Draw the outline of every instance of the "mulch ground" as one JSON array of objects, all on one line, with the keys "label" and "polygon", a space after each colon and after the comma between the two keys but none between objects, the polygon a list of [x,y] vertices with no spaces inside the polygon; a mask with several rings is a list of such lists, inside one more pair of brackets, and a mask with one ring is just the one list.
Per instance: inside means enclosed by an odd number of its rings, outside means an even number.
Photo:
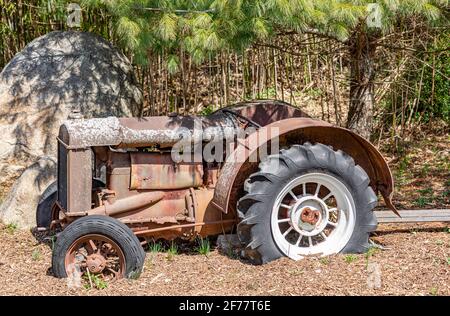
[{"label": "mulch ground", "polygon": [[215,249],[207,256],[196,253],[191,249],[172,256],[164,252],[147,253],[144,272],[138,280],[121,280],[108,284],[106,289],[91,289],[70,287],[67,280],[54,278],[51,273],[51,250],[49,245],[38,243],[30,232],[14,230],[5,226],[0,226],[0,295],[450,295],[450,224],[437,223],[435,224],[421,224],[381,225],[372,238],[378,244],[384,246],[383,250],[376,249],[365,254],[353,255],[337,255],[326,258],[309,258],[297,262],[283,258],[262,266],[254,266],[241,260],[229,257]]}]

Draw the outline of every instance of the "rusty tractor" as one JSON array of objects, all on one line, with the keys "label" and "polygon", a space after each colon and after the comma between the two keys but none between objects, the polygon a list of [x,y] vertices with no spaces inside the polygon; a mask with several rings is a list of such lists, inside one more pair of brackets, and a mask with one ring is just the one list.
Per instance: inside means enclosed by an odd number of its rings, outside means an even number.
[{"label": "rusty tractor", "polygon": [[108,280],[122,277],[133,278],[140,275],[145,255],[142,245],[151,240],[190,239],[236,232],[242,245],[242,255],[252,263],[262,264],[286,255],[295,260],[308,256],[324,256],[341,252],[365,252],[369,246],[369,235],[378,225],[373,209],[377,205],[377,193],[383,197],[387,206],[396,212],[392,203],[393,181],[390,170],[379,151],[366,140],[351,131],[310,117],[299,109],[280,101],[263,100],[236,104],[202,117],[173,115],[163,117],[71,119],[61,125],[58,137],[58,180],[43,193],[37,212],[37,221],[39,229],[58,231],[52,258],[53,274],[58,277],[66,277],[72,273],[96,274]]}]

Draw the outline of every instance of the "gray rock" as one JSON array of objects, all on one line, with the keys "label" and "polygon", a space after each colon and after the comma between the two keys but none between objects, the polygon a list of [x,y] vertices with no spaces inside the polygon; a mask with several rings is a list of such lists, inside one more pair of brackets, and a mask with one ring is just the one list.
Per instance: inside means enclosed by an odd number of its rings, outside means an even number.
[{"label": "gray rock", "polygon": [[6,224],[16,224],[19,229],[36,227],[36,209],[40,196],[50,183],[55,182],[56,166],[56,161],[50,157],[40,157],[37,162],[26,168],[15,183],[6,199],[0,206],[0,220]]},{"label": "gray rock", "polygon": [[[84,118],[119,116],[140,116],[142,104],[142,94],[134,77],[133,68],[126,56],[101,37],[90,33],[71,31],[64,32],[56,31],[35,39],[30,43],[8,63],[0,74],[0,150],[0,165],[1,169],[0,187],[5,188],[10,186],[11,179],[20,175],[20,168],[28,168],[15,192],[19,192],[22,188],[28,188],[34,194],[42,189],[42,182],[36,183],[27,170],[36,166],[34,163],[42,156],[56,157],[56,138],[60,124],[76,109]],[[18,221],[26,226],[34,221],[36,206],[36,195],[28,198],[17,197],[17,202],[13,202],[12,191],[4,203],[2,217],[7,222]],[[31,203],[17,211],[11,210],[9,205],[19,205],[23,202]],[[5,169],[6,163],[19,167]],[[56,173],[53,167],[53,174],[47,176],[55,177]],[[24,184],[25,178],[32,182]],[[3,176],[6,170],[10,176]]]},{"label": "gray rock", "polygon": [[44,155],[55,155],[55,139],[59,126],[72,110],[79,109],[84,118],[116,116],[138,116],[141,110],[142,94],[134,78],[132,65],[122,53],[101,37],[89,33],[70,31],[66,32],[56,31],[35,39],[30,43],[8,63],[0,74],[0,141],[0,161],[12,157],[25,161],[34,161],[36,157]]},{"label": "gray rock", "polygon": [[1,202],[4,198],[9,190],[9,189],[12,184],[20,175],[26,167],[26,166],[21,165],[17,165],[13,163],[9,162],[3,162],[5,163],[0,163],[0,170],[1,180],[0,180],[4,185],[0,186],[0,204],[2,203]]}]

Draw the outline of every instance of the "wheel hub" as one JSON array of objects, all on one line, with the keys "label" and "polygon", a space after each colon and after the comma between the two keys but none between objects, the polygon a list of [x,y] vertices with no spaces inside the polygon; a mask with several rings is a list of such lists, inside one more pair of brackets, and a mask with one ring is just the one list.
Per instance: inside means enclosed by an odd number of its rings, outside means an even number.
[{"label": "wheel hub", "polygon": [[313,236],[317,235],[322,232],[325,228],[328,220],[328,213],[327,206],[319,199],[314,196],[305,196],[298,200],[292,209],[291,216],[291,222],[295,230],[302,235],[307,236]]},{"label": "wheel hub", "polygon": [[355,225],[355,206],[353,198],[346,185],[334,176],[320,172],[312,172],[295,177],[283,187],[276,197],[271,216],[271,226],[273,239],[282,253],[291,258],[297,260],[310,255],[326,255],[337,253],[344,248],[351,236]]},{"label": "wheel hub", "polygon": [[103,271],[106,266],[106,261],[104,257],[102,255],[98,254],[92,254],[88,256],[86,260],[87,267],[91,273],[99,273]]},{"label": "wheel hub", "polygon": [[312,209],[308,207],[305,207],[301,212],[300,219],[302,222],[307,223],[314,226],[319,221],[320,215],[320,211]]}]

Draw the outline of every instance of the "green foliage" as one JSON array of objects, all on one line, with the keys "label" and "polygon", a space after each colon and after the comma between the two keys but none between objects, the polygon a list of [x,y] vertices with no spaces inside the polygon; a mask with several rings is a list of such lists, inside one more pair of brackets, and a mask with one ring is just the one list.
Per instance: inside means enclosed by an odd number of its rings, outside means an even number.
[{"label": "green foliage", "polygon": [[433,189],[428,187],[429,188],[422,189],[421,188],[418,192],[424,195],[432,195],[433,193]]},{"label": "green foliage", "polygon": [[[449,124],[450,120],[450,52],[448,48],[450,44],[449,32],[444,30],[433,39],[427,43],[422,52],[417,54],[416,59],[416,65],[406,72],[404,78],[414,89],[414,95],[418,97],[418,103],[410,102],[411,109],[407,109],[407,111],[413,110],[412,115],[412,120],[427,123],[434,119],[438,118]],[[392,112],[396,109],[395,115],[399,118],[401,108],[399,104],[404,101],[403,96],[398,93],[392,99],[390,98],[384,100],[385,111]],[[398,103],[397,107],[393,104]]]},{"label": "green foliage", "polygon": [[179,59],[178,56],[174,55],[170,55],[168,59],[168,61],[167,68],[169,73],[172,74],[176,73],[178,70]]},{"label": "green foliage", "polygon": [[198,246],[196,247],[196,251],[200,254],[204,255],[208,255],[210,252],[210,243],[208,239],[206,238],[204,239],[200,237],[196,240],[198,241]]},{"label": "green foliage", "polygon": [[319,262],[322,264],[327,265],[331,262],[330,261],[329,257],[323,257],[319,259]]},{"label": "green foliage", "polygon": [[36,261],[40,260],[41,256],[41,254],[39,250],[40,249],[34,249],[32,253],[32,258],[35,262]]},{"label": "green foliage", "polygon": [[206,116],[214,112],[214,108],[218,108],[218,106],[216,105],[209,105],[205,107],[199,112],[199,115],[204,116]]},{"label": "green foliage", "polygon": [[274,87],[270,87],[262,91],[256,95],[256,99],[268,99],[275,98],[276,96],[276,92]]},{"label": "green foliage", "polygon": [[411,162],[411,157],[407,155],[406,155],[401,158],[400,157],[399,163],[397,169],[397,173],[398,171],[399,176],[403,175],[408,169]]},{"label": "green foliage", "polygon": [[419,15],[432,24],[441,18],[441,8],[447,5],[449,1],[413,0],[396,1],[374,0],[333,1],[325,0],[241,0],[237,1],[221,0],[201,0],[197,1],[185,0],[81,0],[81,4],[86,8],[102,8],[108,11],[115,21],[115,30],[123,45],[134,52],[138,56],[145,56],[146,51],[164,52],[173,55],[166,60],[171,73],[178,70],[176,56],[180,50],[187,52],[197,64],[206,58],[221,51],[231,50],[241,52],[255,42],[268,39],[280,30],[306,31],[320,34],[340,40],[346,40],[357,27],[365,26],[364,22],[368,15],[367,4],[376,2],[381,7],[382,19],[382,32],[389,32],[400,19],[413,15]]},{"label": "green foliage", "polygon": [[16,223],[9,223],[11,224],[7,224],[5,228],[6,230],[9,234],[13,234],[17,229],[18,227]]},{"label": "green foliage", "polygon": [[51,235],[53,236],[50,236],[51,245],[51,249],[53,250],[55,246],[56,240],[56,235]]},{"label": "green foliage", "polygon": [[437,287],[432,287],[429,292],[430,295],[433,296],[437,296],[439,291]]},{"label": "green foliage", "polygon": [[424,207],[428,204],[432,203],[434,198],[433,193],[433,189],[431,188],[425,188],[427,189],[422,189],[418,191],[421,195],[421,196],[414,200],[414,204],[419,207],[423,208]]},{"label": "green foliage", "polygon": [[430,165],[427,163],[425,163],[422,168],[421,171],[421,175],[426,177],[426,175],[427,177],[430,171]]},{"label": "green foliage", "polygon": [[162,252],[163,248],[159,242],[158,242],[152,241],[154,242],[148,243],[148,249],[151,253],[155,253]]},{"label": "green foliage", "polygon": [[306,90],[306,94],[314,98],[317,98],[324,95],[325,94],[323,90],[320,88],[311,88]]},{"label": "green foliage", "polygon": [[[442,118],[448,123],[450,123],[450,53],[448,49],[450,45],[450,38],[448,37],[448,33],[444,32],[442,36],[435,41],[437,42],[428,49],[431,51],[436,51],[436,54],[429,54],[422,56],[424,60],[429,66],[425,65],[423,79],[422,89],[418,107],[418,111],[426,122],[433,118]],[[420,78],[415,79],[420,80]]]},{"label": "green foliage", "polygon": [[90,289],[96,288],[102,290],[102,289],[106,289],[108,287],[108,283],[104,280],[98,275],[96,274],[92,274],[88,272],[89,273],[84,274],[83,277],[85,281],[84,287],[89,290]]},{"label": "green foliage", "polygon": [[378,252],[380,251],[380,249],[376,247],[370,247],[365,254],[365,256],[367,260],[369,259],[373,256]]},{"label": "green foliage", "polygon": [[422,208],[426,206],[428,204],[432,202],[432,201],[429,197],[425,197],[421,196],[414,200],[414,204],[419,207]]},{"label": "green foliage", "polygon": [[167,251],[167,259],[171,262],[178,253],[178,246],[172,241],[170,246]]},{"label": "green foliage", "polygon": [[345,256],[344,259],[345,262],[350,264],[351,263],[357,260],[358,258],[358,256],[354,254],[349,254]]}]

